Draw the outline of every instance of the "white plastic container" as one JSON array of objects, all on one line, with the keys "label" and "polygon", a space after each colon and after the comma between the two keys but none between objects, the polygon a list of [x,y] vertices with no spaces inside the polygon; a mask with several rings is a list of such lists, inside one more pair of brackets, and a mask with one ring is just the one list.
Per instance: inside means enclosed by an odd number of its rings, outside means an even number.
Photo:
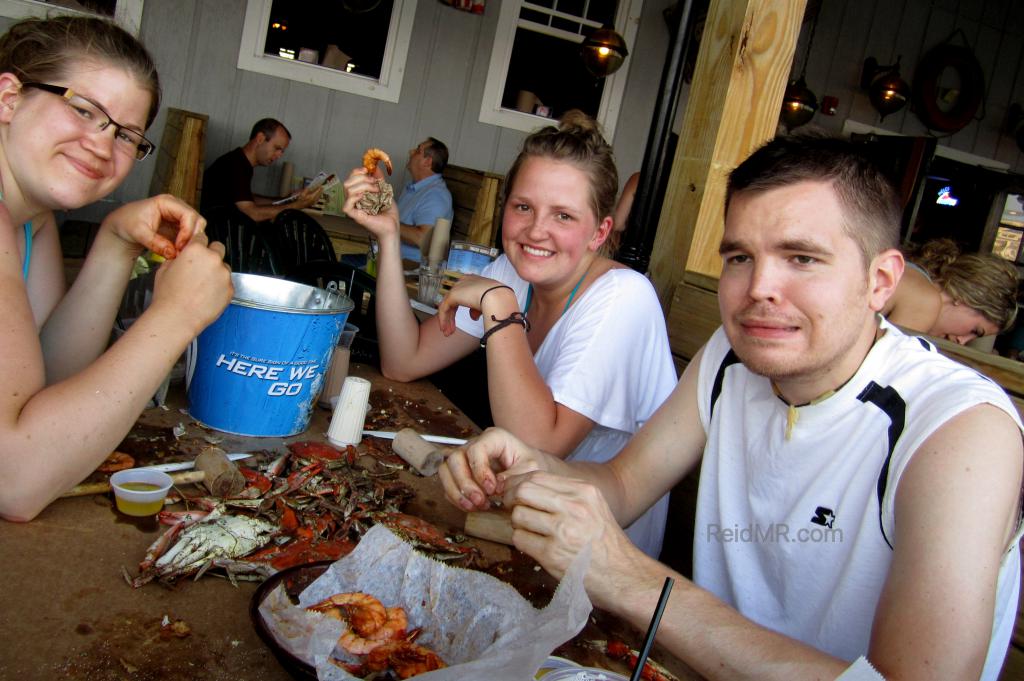
[{"label": "white plastic container", "polygon": [[111,474],[110,483],[115,495],[115,500],[118,510],[127,515],[136,516],[149,516],[158,513],[163,507],[164,501],[173,482],[169,475],[160,471],[145,469],[126,469]]}]

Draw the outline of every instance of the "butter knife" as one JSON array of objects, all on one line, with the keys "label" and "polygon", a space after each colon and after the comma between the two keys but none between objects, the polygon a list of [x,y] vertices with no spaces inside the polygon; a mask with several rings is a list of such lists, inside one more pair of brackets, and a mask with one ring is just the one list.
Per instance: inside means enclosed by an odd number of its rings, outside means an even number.
[{"label": "butter knife", "polygon": [[[161,471],[166,473],[187,470],[194,468],[194,461],[184,461],[178,462],[139,467],[139,469],[148,470],[154,470]],[[231,453],[227,455],[230,461],[236,461],[252,457],[255,454],[249,453]]]}]

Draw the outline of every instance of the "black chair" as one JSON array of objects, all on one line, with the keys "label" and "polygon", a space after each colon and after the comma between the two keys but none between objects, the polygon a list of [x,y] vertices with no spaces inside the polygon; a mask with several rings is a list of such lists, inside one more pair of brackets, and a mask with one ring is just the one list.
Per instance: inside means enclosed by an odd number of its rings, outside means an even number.
[{"label": "black chair", "polygon": [[288,271],[301,264],[313,261],[338,261],[329,237],[321,225],[312,217],[300,210],[288,209],[278,214],[272,223],[271,237],[276,243],[281,259],[279,263],[283,271]]},{"label": "black chair", "polygon": [[225,245],[225,262],[229,264],[233,272],[269,275],[277,275],[281,273],[282,267],[279,262],[280,256],[276,251],[276,246],[268,237],[269,223],[257,223],[235,207],[231,206],[212,209],[203,214],[207,221],[206,233],[211,241],[219,241]]},{"label": "black chair", "polygon": [[348,322],[360,328],[352,347],[352,359],[364,363],[379,363],[379,355],[375,308],[376,279],[365,271],[344,263],[327,260],[315,260],[292,266],[283,275],[288,280],[328,290],[336,290],[350,297],[355,305],[348,318]]}]

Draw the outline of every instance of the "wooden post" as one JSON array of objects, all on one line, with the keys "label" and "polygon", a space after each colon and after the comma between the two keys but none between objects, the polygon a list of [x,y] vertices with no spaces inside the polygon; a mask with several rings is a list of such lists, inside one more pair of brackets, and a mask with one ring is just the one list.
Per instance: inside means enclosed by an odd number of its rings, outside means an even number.
[{"label": "wooden post", "polygon": [[167,119],[162,140],[156,152],[155,168],[151,181],[150,194],[169,193],[197,208],[199,204],[205,148],[205,132],[208,119],[207,115],[172,108],[168,110]]},{"label": "wooden post", "polygon": [[711,278],[712,286],[720,273],[718,247],[722,232],[724,194],[727,174],[754,149],[775,135],[780,111],[807,0],[711,0],[704,31],[652,255],[651,277],[666,310],[685,269]]}]

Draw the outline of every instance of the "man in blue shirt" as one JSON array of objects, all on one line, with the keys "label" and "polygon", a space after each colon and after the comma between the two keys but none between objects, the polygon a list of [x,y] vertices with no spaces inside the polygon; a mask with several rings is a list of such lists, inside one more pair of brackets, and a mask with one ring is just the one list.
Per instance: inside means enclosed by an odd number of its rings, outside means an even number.
[{"label": "man in blue shirt", "polygon": [[402,255],[403,259],[419,262],[421,254],[420,245],[438,218],[453,219],[453,204],[452,197],[441,174],[449,159],[447,146],[432,136],[409,151],[407,166],[411,179],[397,199],[397,203],[401,224]]}]

